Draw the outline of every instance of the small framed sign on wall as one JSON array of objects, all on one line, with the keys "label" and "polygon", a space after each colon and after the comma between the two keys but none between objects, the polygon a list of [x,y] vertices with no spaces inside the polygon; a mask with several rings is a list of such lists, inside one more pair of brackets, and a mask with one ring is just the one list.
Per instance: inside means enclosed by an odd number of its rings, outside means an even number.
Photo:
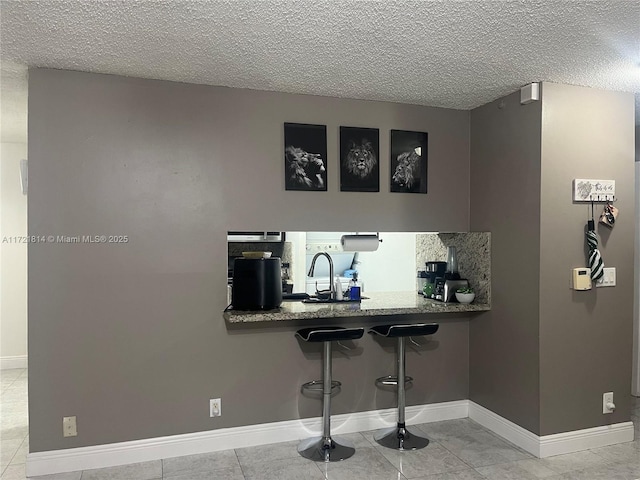
[{"label": "small framed sign on wall", "polygon": [[615,180],[589,179],[574,179],[573,184],[573,198],[575,202],[606,201],[611,201],[615,200]]}]

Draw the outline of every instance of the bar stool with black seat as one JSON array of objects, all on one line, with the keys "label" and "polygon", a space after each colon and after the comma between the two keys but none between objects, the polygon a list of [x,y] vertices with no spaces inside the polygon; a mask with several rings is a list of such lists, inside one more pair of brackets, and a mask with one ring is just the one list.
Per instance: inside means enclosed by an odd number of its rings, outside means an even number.
[{"label": "bar stool with black seat", "polygon": [[343,440],[339,443],[331,438],[330,429],[330,411],[332,390],[340,387],[342,383],[332,380],[332,342],[360,339],[364,333],[364,328],[347,328],[330,326],[332,327],[318,327],[301,329],[296,332],[296,336],[307,342],[324,342],[322,357],[323,361],[322,380],[307,382],[301,387],[306,390],[322,389],[323,397],[323,427],[322,436],[303,440],[298,446],[298,452],[304,457],[316,461],[330,462],[343,460],[352,456],[355,452],[355,448],[348,442]]},{"label": "bar stool with black seat", "polygon": [[374,436],[375,441],[383,446],[398,450],[414,450],[426,447],[429,443],[428,439],[414,434],[405,424],[405,384],[413,381],[412,377],[405,376],[405,341],[406,337],[422,336],[434,334],[439,328],[438,324],[433,323],[429,324],[388,324],[371,327],[369,333],[391,338],[397,338],[397,375],[391,375],[378,378],[375,384],[387,386],[392,385],[397,386],[397,401],[398,417],[397,426],[378,431]]}]

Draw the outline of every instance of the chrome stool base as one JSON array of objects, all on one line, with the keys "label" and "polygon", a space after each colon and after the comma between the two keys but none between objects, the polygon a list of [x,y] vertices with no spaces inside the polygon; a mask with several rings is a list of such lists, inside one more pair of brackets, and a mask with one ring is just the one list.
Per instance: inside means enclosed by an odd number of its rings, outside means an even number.
[{"label": "chrome stool base", "polygon": [[398,426],[385,429],[379,431],[375,434],[374,438],[377,443],[385,447],[401,451],[422,449],[427,446],[430,442],[428,439],[415,434],[415,430],[409,428],[398,424]]},{"label": "chrome stool base", "polygon": [[406,325],[392,324],[374,326],[368,332],[390,338],[397,338],[397,349],[396,354],[397,366],[396,375],[387,375],[376,380],[376,386],[395,386],[397,390],[397,400],[398,418],[396,427],[381,430],[374,434],[375,441],[382,446],[401,451],[416,450],[426,447],[429,443],[428,439],[414,433],[405,426],[406,385],[412,383],[413,378],[405,375],[405,338],[414,335],[432,335],[439,329],[439,324],[412,324]]},{"label": "chrome stool base", "polygon": [[318,462],[335,462],[344,460],[354,455],[355,449],[352,443],[341,438],[340,443],[329,437],[314,437],[302,441],[297,448],[298,453],[305,458]]},{"label": "chrome stool base", "polygon": [[305,383],[302,387],[302,391],[322,391],[323,398],[322,405],[322,436],[304,440],[298,445],[297,450],[300,455],[308,459],[318,462],[334,462],[346,459],[354,455],[355,449],[351,443],[343,440],[336,442],[331,436],[330,422],[331,418],[331,398],[334,392],[337,393],[341,386],[340,382],[332,380],[332,341],[340,342],[342,340],[353,340],[361,338],[364,332],[364,328],[324,327],[315,327],[298,330],[295,335],[307,342],[323,342],[323,350],[322,357],[323,365],[321,381],[313,381]]}]

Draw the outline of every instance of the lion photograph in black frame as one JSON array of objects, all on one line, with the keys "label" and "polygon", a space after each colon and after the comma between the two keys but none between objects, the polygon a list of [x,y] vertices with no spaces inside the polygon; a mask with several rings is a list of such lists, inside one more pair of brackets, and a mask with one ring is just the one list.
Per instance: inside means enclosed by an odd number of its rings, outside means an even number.
[{"label": "lion photograph in black frame", "polygon": [[327,146],[326,125],[320,125],[285,123],[284,128],[285,183],[285,190],[322,191],[327,191],[327,168],[326,164],[327,154]]},{"label": "lion photograph in black frame", "polygon": [[391,130],[391,139],[390,192],[413,193],[427,193],[427,166],[428,134],[425,132],[419,132],[395,130]]},{"label": "lion photograph in black frame", "polygon": [[340,191],[348,191],[379,192],[379,129],[369,128],[346,127],[340,126]]}]

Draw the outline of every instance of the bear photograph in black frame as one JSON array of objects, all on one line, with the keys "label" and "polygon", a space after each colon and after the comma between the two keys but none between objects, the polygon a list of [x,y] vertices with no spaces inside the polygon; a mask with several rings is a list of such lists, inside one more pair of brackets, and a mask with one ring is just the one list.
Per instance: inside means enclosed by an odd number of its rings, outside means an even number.
[{"label": "bear photograph in black frame", "polygon": [[346,127],[340,126],[340,181],[341,191],[354,191],[379,192],[379,129],[369,128]]},{"label": "bear photograph in black frame", "polygon": [[411,131],[391,130],[391,141],[390,192],[415,193],[427,193],[427,164],[428,142],[428,133]]},{"label": "bear photograph in black frame", "polygon": [[284,123],[285,186],[285,190],[320,191],[327,191],[327,146],[326,125],[319,125],[288,123]]}]

